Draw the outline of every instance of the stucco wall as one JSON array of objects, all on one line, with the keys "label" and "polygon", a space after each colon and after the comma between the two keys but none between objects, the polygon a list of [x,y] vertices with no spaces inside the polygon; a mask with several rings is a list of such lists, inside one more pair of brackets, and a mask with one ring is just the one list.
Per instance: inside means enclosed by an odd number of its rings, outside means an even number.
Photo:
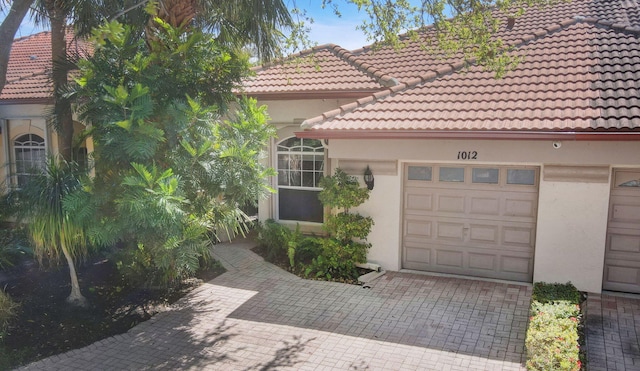
[{"label": "stucco wall", "polygon": [[10,173],[9,162],[10,152],[10,148],[9,144],[19,136],[24,134],[31,133],[36,134],[44,138],[47,150],[55,150],[55,143],[57,136],[46,133],[46,122],[45,118],[47,105],[28,104],[30,105],[0,105],[0,117],[3,121],[2,130],[0,134],[0,183],[3,187],[7,187],[7,178]]},{"label": "stucco wall", "polygon": [[536,244],[534,267],[534,281],[558,282],[563,283],[570,281],[580,290],[597,293],[601,292],[604,263],[604,256],[610,187],[610,183],[558,182],[547,182],[542,180],[540,184]]},{"label": "stucco wall", "polygon": [[[594,182],[576,177],[559,181],[544,181],[543,168],[551,165],[598,166],[609,175],[614,167],[640,167],[640,146],[634,142],[607,142],[480,140],[437,140],[407,139],[347,140],[331,139],[328,144],[327,156],[334,168],[341,161],[351,159],[362,161],[390,161],[395,163],[398,169],[395,174],[374,172],[375,186],[370,199],[357,210],[363,214],[373,217],[375,224],[369,237],[372,246],[368,260],[382,265],[384,269],[395,270],[401,269],[401,239],[403,164],[409,162],[461,164],[466,165],[478,164],[536,166],[540,168],[539,191],[534,272],[534,281],[562,282],[571,281],[580,289],[592,292],[601,292],[610,185],[609,181]],[[304,102],[270,101],[259,102],[268,105],[272,121],[278,128],[278,138],[283,139],[300,130],[298,125],[301,120],[312,117],[346,103],[335,100],[316,100]],[[260,202],[260,220],[275,216],[276,197]],[[476,152],[475,160],[460,160],[458,153],[462,152]],[[272,166],[275,150],[272,144],[270,155]]]},{"label": "stucco wall", "polygon": [[[373,246],[370,253],[370,259],[391,270],[399,269],[401,258],[401,230],[402,164],[408,162],[513,165],[539,166],[541,170],[540,176],[534,271],[534,281],[561,282],[571,281],[581,290],[598,293],[601,289],[610,186],[609,179],[595,183],[577,176],[561,181],[545,181],[542,176],[545,165],[572,165],[595,166],[605,171],[607,178],[613,167],[639,167],[640,146],[632,142],[605,143],[601,142],[563,142],[560,149],[554,149],[552,141],[517,141],[423,140],[330,140],[328,157],[341,159],[398,160],[398,177],[376,175],[376,186],[369,201],[360,208],[363,213],[374,217],[375,225],[369,239]],[[478,159],[474,161],[457,160],[457,151],[478,151]]]},{"label": "stucco wall", "polygon": [[373,263],[380,264],[384,269],[396,271],[400,269],[400,241],[401,235],[400,224],[402,200],[401,192],[397,192],[401,187],[401,176],[379,175],[375,177],[375,185],[370,194],[370,199],[355,209],[363,215],[372,217],[375,223],[369,236],[368,239],[372,246],[368,254],[368,261]]},{"label": "stucco wall", "polygon": [[[46,150],[50,153],[58,153],[58,147],[57,143],[58,137],[54,130],[47,128],[47,120],[46,118],[49,114],[50,106],[41,104],[24,104],[22,105],[0,105],[0,119],[3,123],[0,134],[0,184],[5,185],[9,174],[11,143],[19,136],[30,133],[39,135],[45,139],[45,144]],[[74,122],[74,128],[76,136],[85,126],[78,122]],[[87,140],[85,143],[88,153],[93,151],[93,144],[91,140]]]}]

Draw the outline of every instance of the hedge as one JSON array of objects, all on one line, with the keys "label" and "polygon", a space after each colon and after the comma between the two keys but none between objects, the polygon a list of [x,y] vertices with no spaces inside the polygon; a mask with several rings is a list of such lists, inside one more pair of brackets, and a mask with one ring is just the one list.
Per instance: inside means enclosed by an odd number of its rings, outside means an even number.
[{"label": "hedge", "polygon": [[528,370],[556,370],[579,371],[583,367],[580,357],[579,328],[581,319],[580,302],[581,297],[580,292],[570,283],[564,284],[552,283],[534,283],[534,287],[530,309],[531,314],[525,342],[527,353],[526,366]]}]

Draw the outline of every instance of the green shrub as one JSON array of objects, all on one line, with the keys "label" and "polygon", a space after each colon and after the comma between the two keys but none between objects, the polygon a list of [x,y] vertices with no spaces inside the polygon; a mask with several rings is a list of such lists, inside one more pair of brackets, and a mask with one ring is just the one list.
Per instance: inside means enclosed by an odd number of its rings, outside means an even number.
[{"label": "green shrub", "polygon": [[559,284],[535,283],[530,310],[531,314],[525,342],[527,353],[527,359],[526,366],[528,370],[554,370],[577,371],[581,369],[579,335],[578,331],[581,317],[580,308],[580,293],[571,283]]},{"label": "green shrub", "polygon": [[32,256],[33,252],[29,245],[27,237],[22,229],[7,228],[0,229],[0,270],[7,270],[12,267],[22,258],[28,256]]},{"label": "green shrub", "polygon": [[358,273],[356,263],[366,261],[366,255],[370,245],[366,243],[356,242],[352,241],[346,244],[338,240],[331,238],[322,239],[321,252],[305,269],[305,275],[320,278],[344,280],[352,280],[357,279]]},{"label": "green shrub", "polygon": [[286,226],[282,225],[271,219],[269,219],[263,223],[259,224],[257,229],[258,233],[256,240],[262,246],[266,249],[267,255],[267,260],[272,261],[286,259],[288,255],[289,240],[291,240],[293,232]]},{"label": "green shrub", "polygon": [[532,300],[542,303],[561,301],[566,301],[571,304],[579,304],[581,297],[580,293],[573,284],[569,283],[564,284],[556,283],[535,282],[532,295]]},{"label": "green shrub", "polygon": [[334,237],[339,240],[347,243],[353,239],[366,239],[371,230],[374,221],[369,217],[365,217],[359,214],[348,213],[346,212],[342,212],[335,215],[331,215],[327,220],[324,226],[327,231]]}]

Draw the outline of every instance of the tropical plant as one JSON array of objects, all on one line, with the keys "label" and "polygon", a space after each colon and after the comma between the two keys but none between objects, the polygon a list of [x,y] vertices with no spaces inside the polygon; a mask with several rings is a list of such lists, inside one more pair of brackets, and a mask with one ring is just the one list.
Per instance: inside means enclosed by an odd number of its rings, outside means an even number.
[{"label": "tropical plant", "polygon": [[357,179],[338,168],[333,176],[324,177],[320,182],[322,190],[319,194],[319,198],[323,205],[340,211],[327,217],[324,229],[329,233],[330,237],[322,241],[322,251],[305,270],[307,275],[313,274],[317,276],[323,276],[329,279],[338,277],[352,279],[357,277],[356,263],[362,263],[366,261],[367,252],[371,245],[365,241],[374,223],[372,218],[363,216],[358,213],[351,213],[350,209],[364,203],[369,197],[369,190],[365,187],[360,187]]},{"label": "tropical plant", "polygon": [[68,212],[63,206],[65,198],[76,192],[80,192],[82,188],[80,179],[83,173],[74,162],[66,162],[63,158],[48,157],[44,167],[30,175],[29,181],[21,189],[14,191],[18,195],[14,198],[18,203],[19,216],[21,220],[26,221],[28,234],[33,243],[34,253],[39,262],[56,263],[63,257],[68,266],[71,284],[71,292],[66,301],[74,305],[83,306],[87,304],[86,298],[81,293],[75,266],[75,261],[84,257],[88,251],[88,242],[83,223],[76,214]]},{"label": "tropical plant", "polygon": [[360,187],[358,180],[354,177],[347,174],[342,169],[338,168],[333,176],[324,177],[320,182],[321,191],[318,196],[323,205],[339,210],[343,210],[335,214],[329,215],[324,227],[330,235],[337,239],[344,244],[348,244],[354,242],[354,240],[365,240],[370,231],[374,221],[369,217],[365,217],[357,213],[350,213],[350,209],[364,203],[369,197],[369,190],[365,187]]},{"label": "tropical plant", "polygon": [[129,260],[137,264],[122,264],[130,267],[139,266],[170,283],[194,273],[203,259],[208,259],[211,243],[222,233],[232,235],[245,232],[246,217],[239,207],[254,202],[271,191],[263,179],[275,173],[260,163],[268,141],[274,134],[264,107],[257,107],[254,100],[236,100],[233,92],[249,72],[247,57],[222,46],[212,36],[194,29],[176,28],[156,17],[157,33],[150,47],[137,37],[132,28],[115,22],[106,24],[94,31],[95,51],[92,57],[80,63],[81,72],[76,93],[81,102],[78,113],[85,122],[91,123],[90,134],[94,140],[95,177],[88,188],[97,204],[99,219],[89,233],[104,244],[118,241],[137,257]]}]

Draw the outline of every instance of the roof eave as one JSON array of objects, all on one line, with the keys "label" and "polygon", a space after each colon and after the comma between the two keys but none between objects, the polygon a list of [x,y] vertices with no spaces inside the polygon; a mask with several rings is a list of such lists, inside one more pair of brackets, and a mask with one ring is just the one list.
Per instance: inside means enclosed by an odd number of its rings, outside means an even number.
[{"label": "roof eave", "polygon": [[240,96],[246,96],[261,100],[294,100],[317,99],[359,99],[375,93],[384,89],[370,89],[366,90],[358,90],[338,91],[334,90],[330,91],[294,91],[278,92],[252,93],[246,92],[238,94]]},{"label": "roof eave", "polygon": [[420,139],[485,140],[558,140],[581,141],[640,141],[640,131],[601,132],[567,131],[512,131],[487,130],[483,131],[475,130],[453,130],[449,131],[437,130],[329,130],[317,129],[295,132],[296,137],[312,139]]},{"label": "roof eave", "polygon": [[22,98],[4,99],[0,99],[0,105],[12,105],[33,104],[53,104],[53,97],[41,97],[39,98]]}]

